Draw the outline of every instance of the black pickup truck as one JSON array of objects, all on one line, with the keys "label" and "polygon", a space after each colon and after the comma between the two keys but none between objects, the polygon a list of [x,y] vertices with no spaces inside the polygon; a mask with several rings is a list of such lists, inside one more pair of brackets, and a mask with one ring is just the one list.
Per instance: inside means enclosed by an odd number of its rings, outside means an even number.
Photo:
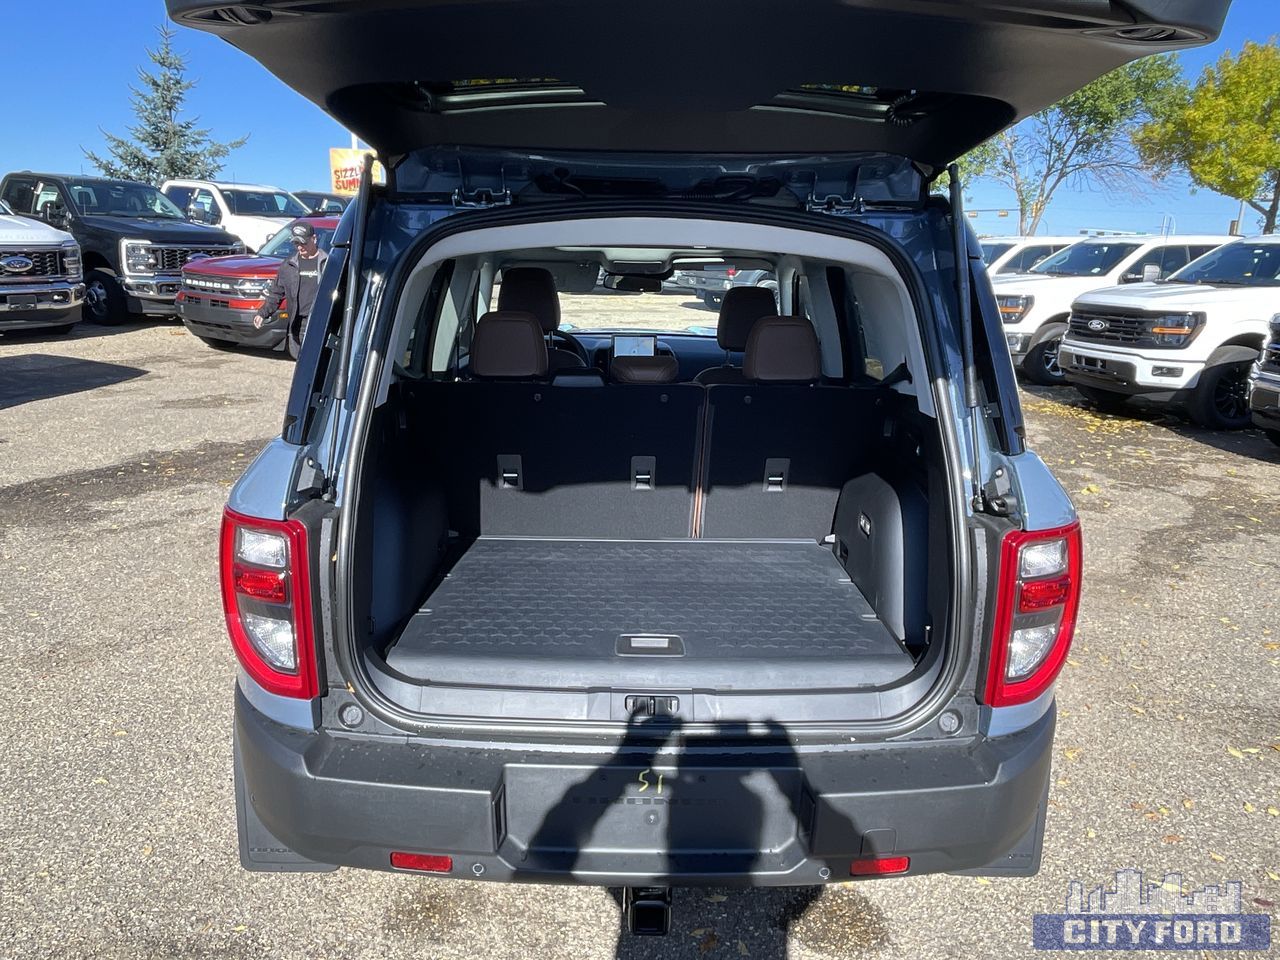
[{"label": "black pickup truck", "polygon": [[130,315],[165,316],[176,314],[175,297],[181,282],[181,266],[196,258],[245,252],[239,240],[219,228],[189,222],[183,213],[153,186],[139,182],[23,171],[6,175],[0,185],[0,197],[20,216],[33,217],[72,234],[81,246],[85,279],[84,319],[103,324],[118,324]]}]

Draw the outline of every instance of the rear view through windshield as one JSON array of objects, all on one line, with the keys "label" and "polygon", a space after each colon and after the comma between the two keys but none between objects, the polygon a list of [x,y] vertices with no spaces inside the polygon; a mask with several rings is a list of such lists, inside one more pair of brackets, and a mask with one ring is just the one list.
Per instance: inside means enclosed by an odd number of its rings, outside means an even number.
[{"label": "rear view through windshield", "polygon": [[1234,243],[1223,247],[1201,258],[1169,278],[1171,282],[1197,284],[1238,285],[1247,286],[1280,286],[1280,243]]},{"label": "rear view through windshield", "polygon": [[1108,274],[1140,248],[1140,244],[1108,242],[1082,242],[1069,247],[1050,257],[1033,268],[1031,272],[1059,276],[1096,276]]}]

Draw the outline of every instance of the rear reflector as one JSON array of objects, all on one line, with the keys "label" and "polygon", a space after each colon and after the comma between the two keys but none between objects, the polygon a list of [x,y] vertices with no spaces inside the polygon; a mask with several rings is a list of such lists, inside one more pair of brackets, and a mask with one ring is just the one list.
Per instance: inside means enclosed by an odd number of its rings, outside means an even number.
[{"label": "rear reflector", "polygon": [[1068,577],[1061,577],[1056,579],[1024,582],[1021,589],[1019,606],[1020,612],[1040,611],[1061,605],[1069,598],[1072,583]]},{"label": "rear reflector", "polygon": [[400,869],[434,873],[447,873],[451,871],[453,866],[452,857],[447,855],[416,854],[402,852],[391,852],[390,861],[392,866]]},{"label": "rear reflector", "polygon": [[908,870],[911,858],[904,856],[871,858],[854,860],[850,866],[850,876],[878,876],[904,873]]}]

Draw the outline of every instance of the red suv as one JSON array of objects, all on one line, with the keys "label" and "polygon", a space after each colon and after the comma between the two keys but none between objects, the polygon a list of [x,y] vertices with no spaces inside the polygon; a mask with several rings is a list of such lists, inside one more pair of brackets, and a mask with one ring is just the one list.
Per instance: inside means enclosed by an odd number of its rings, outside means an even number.
[{"label": "red suv", "polygon": [[[289,230],[287,226],[273,236],[256,255],[237,255],[199,259],[185,265],[182,272],[182,284],[176,298],[178,312],[187,328],[195,335],[212,346],[244,345],[277,349],[284,344],[290,311],[287,303],[258,329],[253,326],[253,319],[260,311],[281,264],[292,252]],[[338,223],[338,217],[312,217],[304,218],[314,226],[319,247],[328,252]]]}]

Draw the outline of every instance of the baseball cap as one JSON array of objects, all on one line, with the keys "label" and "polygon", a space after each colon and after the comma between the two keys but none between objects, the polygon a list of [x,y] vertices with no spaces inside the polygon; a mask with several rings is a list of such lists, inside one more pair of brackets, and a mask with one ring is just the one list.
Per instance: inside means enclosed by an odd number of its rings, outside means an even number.
[{"label": "baseball cap", "polygon": [[292,243],[302,245],[315,238],[315,230],[312,224],[305,222],[300,222],[292,225],[290,229]]}]

